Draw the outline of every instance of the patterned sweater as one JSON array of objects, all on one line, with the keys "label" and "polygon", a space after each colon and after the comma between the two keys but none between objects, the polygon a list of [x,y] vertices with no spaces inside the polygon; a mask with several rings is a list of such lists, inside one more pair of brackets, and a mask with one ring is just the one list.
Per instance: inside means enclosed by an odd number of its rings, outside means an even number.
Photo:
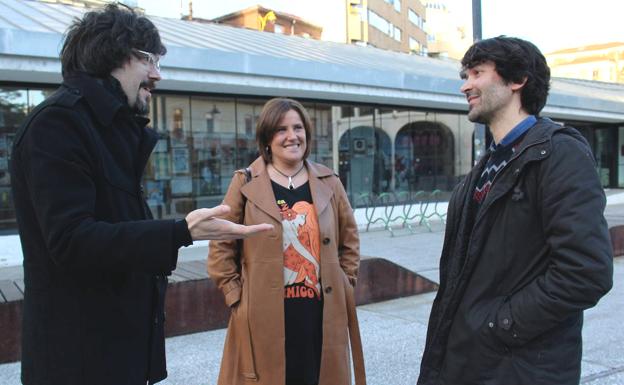
[{"label": "patterned sweater", "polygon": [[507,164],[512,158],[526,133],[537,121],[536,116],[530,115],[517,125],[503,138],[499,144],[492,143],[489,149],[489,158],[483,171],[475,187],[473,198],[478,207],[482,204],[490,190],[496,176]]}]

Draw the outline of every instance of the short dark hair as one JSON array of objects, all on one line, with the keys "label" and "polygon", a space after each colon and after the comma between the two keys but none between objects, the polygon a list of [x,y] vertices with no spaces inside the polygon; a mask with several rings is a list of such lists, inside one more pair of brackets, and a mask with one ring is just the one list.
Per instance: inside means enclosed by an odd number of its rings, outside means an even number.
[{"label": "short dark hair", "polygon": [[256,139],[258,146],[259,153],[267,163],[271,163],[271,153],[269,147],[272,140],[278,128],[279,124],[289,110],[293,110],[297,112],[304,126],[306,138],[306,148],[303,159],[307,158],[310,152],[311,128],[311,121],[308,113],[301,103],[295,100],[286,98],[273,98],[264,104],[256,125]]},{"label": "short dark hair", "polygon": [[61,52],[62,71],[63,75],[78,71],[85,72],[97,77],[104,78],[108,77],[113,70],[122,66],[133,54],[133,48],[153,53],[161,56],[166,54],[166,48],[161,41],[158,30],[148,18],[137,14],[130,8],[121,4],[110,3],[104,9],[85,13],[81,19],[75,19],[66,32],[65,39]]},{"label": "short dark hair", "polygon": [[526,77],[526,83],[521,91],[521,101],[523,109],[527,112],[537,116],[546,103],[550,85],[550,71],[545,58],[536,46],[530,42],[517,38],[502,36],[481,40],[472,45],[465,54],[461,62],[463,70],[468,69],[485,62],[490,61],[494,63],[497,72],[506,83],[522,83]]}]

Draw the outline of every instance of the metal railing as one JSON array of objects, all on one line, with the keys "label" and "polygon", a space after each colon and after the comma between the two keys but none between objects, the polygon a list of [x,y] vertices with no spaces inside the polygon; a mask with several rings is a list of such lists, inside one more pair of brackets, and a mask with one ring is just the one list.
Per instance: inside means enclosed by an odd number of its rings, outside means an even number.
[{"label": "metal railing", "polygon": [[416,232],[417,227],[424,226],[431,232],[431,220],[439,220],[444,224],[446,220],[446,210],[438,205],[444,201],[442,190],[425,191],[421,190],[413,192],[408,191],[386,192],[376,194],[367,192],[359,194],[355,199],[354,206],[363,209],[365,221],[365,231],[369,231],[378,224],[394,236],[397,229],[407,229],[411,234]]}]

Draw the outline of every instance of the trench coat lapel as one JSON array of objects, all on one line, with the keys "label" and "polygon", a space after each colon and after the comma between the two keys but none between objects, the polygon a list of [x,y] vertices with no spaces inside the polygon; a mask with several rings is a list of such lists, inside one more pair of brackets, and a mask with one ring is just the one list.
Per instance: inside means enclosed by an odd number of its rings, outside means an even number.
[{"label": "trench coat lapel", "polygon": [[272,217],[278,222],[282,221],[281,215],[278,207],[275,201],[274,195],[264,160],[260,156],[249,166],[250,167],[252,179],[241,187],[241,192],[247,199],[249,201],[253,203],[261,210]]},{"label": "trench coat lapel", "polygon": [[[263,159],[259,157],[249,166],[252,177],[250,181],[241,187],[241,192],[249,201],[254,203],[258,208],[275,219],[278,223],[282,221],[281,215],[278,207],[275,201],[270,179]],[[306,164],[308,171],[310,188],[314,205],[319,216],[327,207],[333,194],[333,189],[321,180],[323,178],[329,176],[333,173],[329,168],[319,166],[306,160]]]},{"label": "trench coat lapel", "polygon": [[318,216],[320,216],[327,206],[333,194],[333,189],[320,179],[329,176],[333,173],[330,169],[324,167],[320,168],[315,164],[306,160],[306,164],[308,171],[310,187],[314,206],[315,206]]}]

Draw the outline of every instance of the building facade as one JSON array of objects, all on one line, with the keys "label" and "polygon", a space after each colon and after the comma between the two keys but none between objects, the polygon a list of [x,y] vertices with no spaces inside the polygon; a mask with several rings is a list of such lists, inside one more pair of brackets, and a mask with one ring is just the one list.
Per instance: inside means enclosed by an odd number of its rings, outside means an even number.
[{"label": "building facade", "polygon": [[427,48],[427,38],[424,29],[424,25],[426,18],[426,10],[421,0],[347,0],[347,31],[346,42],[403,52],[425,53]]},{"label": "building facade", "polygon": [[611,43],[599,44],[572,48],[556,51],[545,55],[551,70],[552,76],[600,81],[618,83],[624,83],[624,42],[613,42]]},{"label": "building facade", "polygon": [[318,40],[321,39],[322,27],[313,24],[297,16],[286,13],[268,9],[259,5],[251,7],[216,18],[211,20],[212,22],[229,25],[241,28],[245,28],[294,36],[299,36]]},{"label": "building facade", "polygon": [[[319,0],[315,2],[293,2],[287,5],[291,14],[260,6],[252,7],[213,19],[214,22],[247,28],[300,36],[304,36],[329,41],[375,47],[400,52],[425,54],[427,46],[427,38],[424,28],[426,10],[421,0]],[[262,22],[269,15],[271,19],[264,27]]]},{"label": "building facade", "polygon": [[[454,62],[372,48],[273,34],[208,23],[153,17],[169,52],[161,61],[163,79],[154,94],[150,112],[151,126],[161,135],[143,176],[148,202],[156,218],[180,218],[193,208],[213,206],[220,203],[235,170],[247,166],[258,154],[254,138],[256,121],[263,104],[273,96],[293,97],[303,102],[312,117],[311,159],[333,168],[339,175],[355,208],[370,204],[371,197],[410,200],[422,191],[440,190],[444,197],[470,169],[476,157],[484,148],[483,134],[468,120],[466,99],[460,92],[459,65]],[[4,0],[0,6],[0,189],[0,250],[19,249],[8,170],[12,142],[18,127],[30,110],[54,90],[61,82],[58,52],[67,24],[84,12],[84,8],[25,0]],[[624,187],[624,85],[555,78],[544,116],[579,127],[592,146],[604,187]]]},{"label": "building facade", "polygon": [[441,0],[428,0],[425,2],[427,21],[425,28],[427,33],[427,54],[432,57],[449,58],[456,60],[461,60],[464,54],[472,43],[472,38],[470,28],[454,14],[445,1]]}]

